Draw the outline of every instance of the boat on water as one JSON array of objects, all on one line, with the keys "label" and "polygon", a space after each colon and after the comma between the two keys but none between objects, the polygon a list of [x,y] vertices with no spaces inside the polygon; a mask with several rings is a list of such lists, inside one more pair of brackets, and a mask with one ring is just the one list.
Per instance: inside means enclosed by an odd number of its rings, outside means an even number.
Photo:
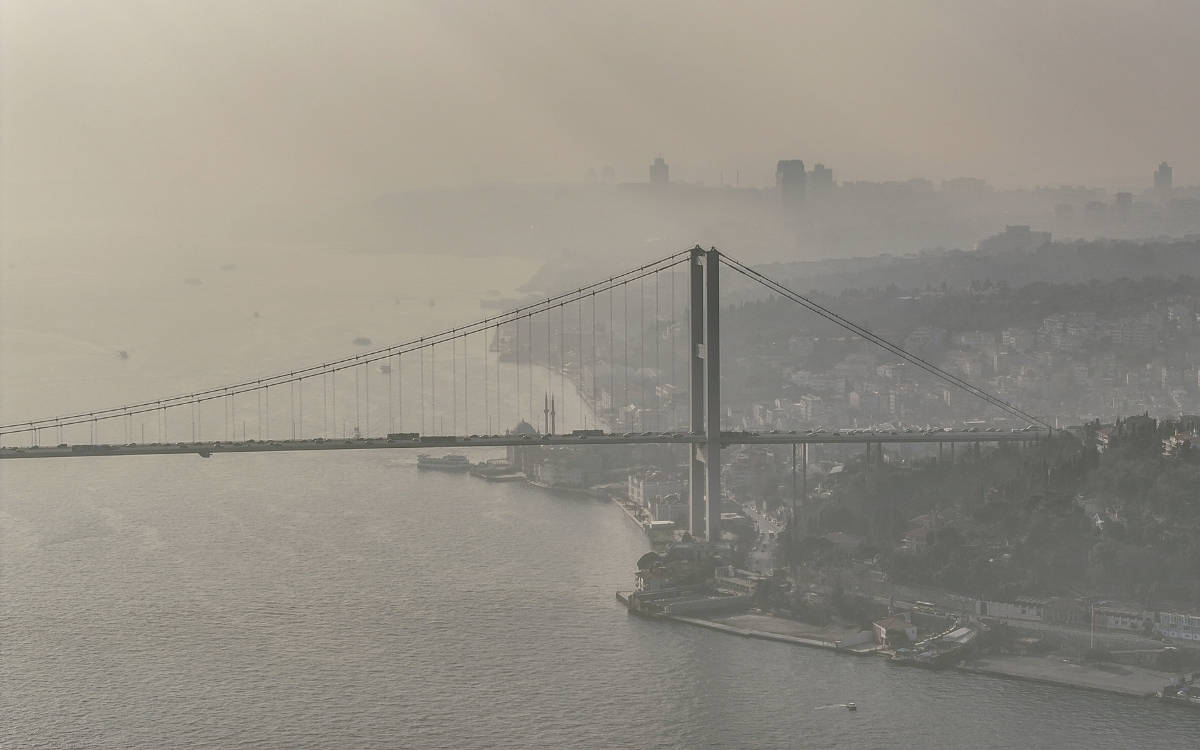
[{"label": "boat on water", "polygon": [[1157,693],[1157,697],[1164,701],[1188,705],[1196,708],[1200,708],[1200,686],[1193,685],[1190,681],[1168,686]]},{"label": "boat on water", "polygon": [[521,472],[512,472],[514,473],[496,474],[490,474],[485,476],[484,479],[489,482],[512,482],[525,480],[526,478],[525,474]]},{"label": "boat on water", "polygon": [[466,455],[448,454],[439,458],[421,453],[418,457],[418,468],[425,470],[435,470],[451,472],[466,472],[472,467]]}]

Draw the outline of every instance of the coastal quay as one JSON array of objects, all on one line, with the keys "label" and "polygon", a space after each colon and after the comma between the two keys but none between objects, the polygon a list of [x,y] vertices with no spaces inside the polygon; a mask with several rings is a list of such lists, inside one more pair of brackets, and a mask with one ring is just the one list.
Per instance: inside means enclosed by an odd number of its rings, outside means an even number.
[{"label": "coastal quay", "polygon": [[[1006,655],[975,658],[947,667],[961,672],[1013,679],[1075,689],[1088,690],[1141,698],[1155,698],[1177,675],[1136,666],[1104,664],[1100,665],[1086,664],[1051,656],[1014,656]],[[868,641],[851,644],[825,633],[812,633],[821,630],[789,619],[761,613],[752,612],[733,616],[711,617],[659,614],[648,617],[707,629],[741,637],[821,649],[854,656],[892,657],[895,652]],[[618,592],[617,600],[627,605],[630,592]],[[854,640],[853,634],[847,633],[850,640]]]}]

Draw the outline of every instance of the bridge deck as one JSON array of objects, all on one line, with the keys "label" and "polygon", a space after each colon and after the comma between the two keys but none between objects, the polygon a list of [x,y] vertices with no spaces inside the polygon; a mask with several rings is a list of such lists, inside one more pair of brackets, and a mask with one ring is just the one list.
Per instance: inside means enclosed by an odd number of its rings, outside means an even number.
[{"label": "bridge deck", "polygon": [[[8,447],[0,449],[0,459],[99,456],[236,453],[251,452],[330,450],[468,448],[541,445],[546,446],[614,445],[661,443],[672,444],[703,444],[706,436],[677,432],[673,433],[639,433],[588,435],[551,435],[529,436],[503,435],[481,436],[426,436],[415,439],[365,438],[213,442],[198,442],[113,445],[60,445],[56,447]],[[738,431],[721,433],[721,445],[914,443],[989,443],[1033,441],[1045,436],[1046,430],[1027,429],[1016,431],[879,431],[755,433]]]}]

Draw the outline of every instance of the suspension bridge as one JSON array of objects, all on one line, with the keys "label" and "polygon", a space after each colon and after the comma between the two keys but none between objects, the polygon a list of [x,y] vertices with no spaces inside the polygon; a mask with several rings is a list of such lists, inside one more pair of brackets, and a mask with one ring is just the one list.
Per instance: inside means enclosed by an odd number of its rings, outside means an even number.
[{"label": "suspension bridge", "polygon": [[[721,498],[720,453],[723,446],[763,444],[865,444],[868,450],[885,443],[1028,443],[1049,433],[1050,424],[889,341],[722,252],[697,246],[595,283],[477,321],[360,354],[209,389],[104,409],[0,425],[0,459],[69,457],[287,451],[488,447],[528,445],[571,446],[664,443],[689,445],[691,532],[712,539],[719,536],[720,513],[708,513],[710,498]],[[720,349],[721,267],[825,319],[1019,421],[1024,427],[1008,431],[967,429],[847,430],[759,433],[722,429]],[[354,382],[353,405],[346,407],[350,378]],[[71,443],[66,439],[83,433],[85,441]],[[523,422],[524,430],[504,429]],[[576,403],[568,409],[568,392]]]}]

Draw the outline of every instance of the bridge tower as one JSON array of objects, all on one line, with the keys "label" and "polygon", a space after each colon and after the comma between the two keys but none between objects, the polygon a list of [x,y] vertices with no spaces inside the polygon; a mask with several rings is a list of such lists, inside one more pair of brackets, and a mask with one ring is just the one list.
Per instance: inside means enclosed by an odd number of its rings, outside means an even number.
[{"label": "bridge tower", "polygon": [[692,433],[705,435],[705,442],[691,444],[689,458],[690,532],[696,536],[703,536],[710,541],[720,540],[721,479],[720,444],[719,273],[719,253],[715,248],[705,251],[697,246],[691,250],[689,266],[690,306],[689,326],[690,400],[690,429]]}]

